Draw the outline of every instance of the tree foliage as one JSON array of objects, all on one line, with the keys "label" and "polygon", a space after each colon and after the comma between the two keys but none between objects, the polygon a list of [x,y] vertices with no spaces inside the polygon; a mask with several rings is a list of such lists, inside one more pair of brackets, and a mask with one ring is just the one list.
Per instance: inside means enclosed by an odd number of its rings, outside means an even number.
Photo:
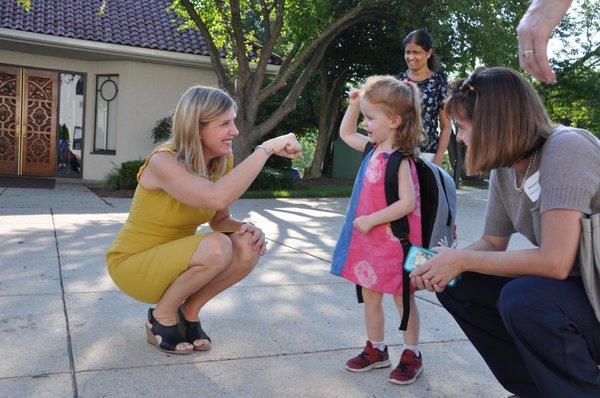
[{"label": "tree foliage", "polygon": [[344,106],[344,92],[348,85],[359,85],[366,76],[377,74],[395,74],[398,70],[398,65],[403,56],[401,48],[401,37],[397,33],[398,25],[402,25],[399,21],[404,22],[404,18],[395,14],[394,22],[390,27],[380,21],[369,21],[358,24],[348,29],[335,40],[329,48],[308,88],[306,95],[310,97],[312,106],[315,124],[319,132],[312,164],[305,171],[305,177],[310,178],[321,176],[323,163],[337,129]]},{"label": "tree foliage", "polygon": [[30,11],[31,7],[31,0],[16,0],[18,5],[19,3],[26,11]]},{"label": "tree foliage", "polygon": [[472,71],[476,65],[494,66],[501,65],[518,69],[516,30],[518,22],[529,4],[528,0],[515,0],[499,1],[491,0],[474,2],[469,0],[441,0],[435,4],[430,15],[426,20],[424,26],[429,28],[434,36],[440,57],[448,74],[463,74]]},{"label": "tree foliage", "polygon": [[309,87],[312,103],[318,105],[313,113],[318,118],[315,122],[319,127],[319,138],[313,163],[305,175],[311,177],[320,176],[321,166],[333,134],[334,121],[341,119],[338,113],[343,111],[342,96],[337,97],[338,107],[331,99],[344,91],[336,90],[336,79],[343,74],[346,81],[351,85],[359,85],[366,77],[376,74],[396,74],[406,69],[403,51],[403,39],[409,32],[418,28],[425,28],[432,34],[438,55],[443,65],[442,73],[452,76],[463,75],[479,64],[517,66],[515,27],[527,4],[522,1],[486,2],[454,1],[439,0],[426,2],[394,1],[380,20],[363,22],[348,29],[332,43],[324,58],[325,68],[320,68]]}]

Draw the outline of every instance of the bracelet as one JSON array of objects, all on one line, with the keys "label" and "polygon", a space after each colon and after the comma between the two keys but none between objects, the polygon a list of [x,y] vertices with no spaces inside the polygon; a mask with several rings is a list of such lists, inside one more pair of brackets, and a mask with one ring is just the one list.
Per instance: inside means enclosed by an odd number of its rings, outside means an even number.
[{"label": "bracelet", "polygon": [[260,149],[264,151],[268,156],[270,156],[272,155],[274,151],[272,149],[270,150],[266,148],[266,147],[261,144],[261,145],[256,146],[256,149]]}]

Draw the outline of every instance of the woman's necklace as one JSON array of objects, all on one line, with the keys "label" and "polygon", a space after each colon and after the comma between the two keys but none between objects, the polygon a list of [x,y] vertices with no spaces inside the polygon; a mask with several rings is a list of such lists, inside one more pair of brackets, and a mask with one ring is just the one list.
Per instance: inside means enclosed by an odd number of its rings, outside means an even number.
[{"label": "woman's necklace", "polygon": [[415,72],[409,69],[406,74],[409,79],[413,82],[416,83],[420,83],[426,80],[427,80],[433,76],[434,72],[428,70],[424,72],[421,72],[419,76],[416,76]]},{"label": "woman's necklace", "polygon": [[529,175],[529,174],[537,156],[537,149],[531,156],[529,160],[528,165],[527,167],[520,186],[518,186],[517,179],[517,171],[513,169],[514,174],[513,175],[513,180],[515,189],[519,192],[523,191],[524,185]]}]

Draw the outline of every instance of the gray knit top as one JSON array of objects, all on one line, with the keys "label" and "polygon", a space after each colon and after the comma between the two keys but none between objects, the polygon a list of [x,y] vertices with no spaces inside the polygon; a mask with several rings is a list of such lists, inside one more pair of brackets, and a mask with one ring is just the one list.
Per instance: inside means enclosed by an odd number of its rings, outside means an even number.
[{"label": "gray knit top", "polygon": [[[600,213],[600,140],[585,130],[561,126],[557,126],[540,151],[529,175],[539,170],[540,195],[536,202],[532,202],[524,191],[518,192],[514,186],[514,172],[511,166],[497,169],[491,171],[485,222],[484,234],[507,237],[516,232],[523,234],[533,245],[538,246],[541,239],[541,229],[540,216],[543,212],[554,209],[566,209],[575,210],[585,214]],[[574,264],[572,274],[579,274],[578,264]]]}]

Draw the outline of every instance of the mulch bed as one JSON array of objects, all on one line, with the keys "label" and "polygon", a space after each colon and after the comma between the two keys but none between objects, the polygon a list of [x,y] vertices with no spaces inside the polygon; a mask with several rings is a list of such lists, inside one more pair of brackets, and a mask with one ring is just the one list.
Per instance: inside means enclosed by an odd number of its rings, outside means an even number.
[{"label": "mulch bed", "polygon": [[91,186],[87,186],[87,188],[101,198],[132,198],[135,190],[107,190],[100,187]]},{"label": "mulch bed", "polygon": [[15,188],[45,189],[54,189],[55,185],[55,179],[51,178],[20,177],[0,176],[0,187]]}]

